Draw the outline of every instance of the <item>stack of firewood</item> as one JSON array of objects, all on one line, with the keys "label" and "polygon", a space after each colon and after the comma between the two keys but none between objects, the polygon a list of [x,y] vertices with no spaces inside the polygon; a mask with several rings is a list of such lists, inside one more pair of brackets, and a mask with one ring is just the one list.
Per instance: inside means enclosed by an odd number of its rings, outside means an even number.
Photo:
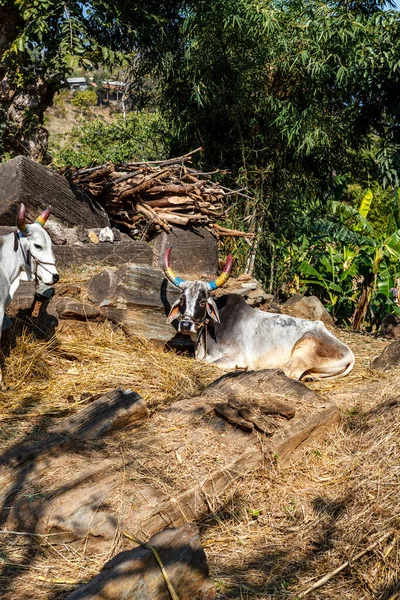
[{"label": "stack of firewood", "polygon": [[65,173],[72,183],[88,192],[107,212],[113,225],[145,238],[155,230],[170,231],[172,225],[186,226],[203,225],[211,229],[218,236],[242,236],[250,239],[254,234],[225,228],[216,222],[226,219],[225,197],[235,192],[211,180],[211,176],[221,171],[201,172],[189,166],[191,157],[199,149],[178,158],[161,161],[142,163],[125,163],[117,165],[109,163],[100,166],[70,171]]}]

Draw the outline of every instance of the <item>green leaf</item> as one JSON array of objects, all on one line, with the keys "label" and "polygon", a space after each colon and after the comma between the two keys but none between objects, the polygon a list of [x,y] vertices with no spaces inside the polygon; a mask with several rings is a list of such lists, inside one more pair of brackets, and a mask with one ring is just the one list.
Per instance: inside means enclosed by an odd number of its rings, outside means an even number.
[{"label": "green leaf", "polygon": [[373,200],[373,195],[371,190],[368,190],[362,199],[360,204],[359,211],[362,217],[367,218],[371,206],[372,198]]},{"label": "green leaf", "polygon": [[300,265],[300,271],[306,275],[311,275],[315,276],[319,280],[323,279],[323,278],[317,270],[312,266],[305,261],[303,261]]}]

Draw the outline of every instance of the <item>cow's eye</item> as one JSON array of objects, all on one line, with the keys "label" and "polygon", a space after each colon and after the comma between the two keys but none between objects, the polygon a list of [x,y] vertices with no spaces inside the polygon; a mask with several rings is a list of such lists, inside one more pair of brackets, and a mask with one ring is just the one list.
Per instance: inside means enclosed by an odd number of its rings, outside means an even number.
[{"label": "cow's eye", "polygon": [[200,306],[203,307],[206,305],[206,301],[200,301]]},{"label": "cow's eye", "polygon": [[43,250],[43,247],[42,246],[38,244],[34,244],[34,247],[39,250]]}]

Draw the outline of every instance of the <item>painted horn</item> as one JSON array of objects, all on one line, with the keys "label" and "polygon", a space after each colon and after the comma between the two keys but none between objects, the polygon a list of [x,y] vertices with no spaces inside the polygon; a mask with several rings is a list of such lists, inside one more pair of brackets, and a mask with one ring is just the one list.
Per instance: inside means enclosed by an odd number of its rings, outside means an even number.
[{"label": "painted horn", "polygon": [[230,254],[227,258],[223,271],[219,277],[211,282],[207,282],[207,284],[209,291],[215,290],[223,285],[229,279],[232,269],[232,255]]},{"label": "painted horn", "polygon": [[28,229],[28,228],[25,221],[26,216],[26,212],[25,205],[21,203],[17,217],[17,226],[19,230],[23,233],[27,233]]},{"label": "painted horn", "polygon": [[170,256],[172,248],[170,246],[165,252],[163,259],[163,266],[165,277],[173,284],[177,287],[182,288],[185,282],[186,281],[180,278],[181,277],[176,276],[172,269],[170,265]]},{"label": "painted horn", "polygon": [[36,219],[35,223],[39,223],[43,228],[51,212],[51,205],[44,210],[40,216]]}]

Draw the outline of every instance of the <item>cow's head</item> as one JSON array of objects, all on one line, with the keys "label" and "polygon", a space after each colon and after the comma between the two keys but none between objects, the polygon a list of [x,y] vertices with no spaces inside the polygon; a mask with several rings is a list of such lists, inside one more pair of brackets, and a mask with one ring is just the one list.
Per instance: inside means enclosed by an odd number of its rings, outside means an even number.
[{"label": "cow's head", "polygon": [[49,285],[56,283],[60,278],[55,265],[55,261],[52,249],[52,243],[49,234],[45,231],[44,226],[50,214],[50,207],[45,210],[36,220],[34,223],[28,225],[25,221],[25,206],[21,203],[17,219],[17,224],[19,232],[20,242],[24,253],[24,257],[28,267],[44,284]]},{"label": "cow's head", "polygon": [[168,322],[172,322],[175,318],[179,320],[178,331],[183,333],[196,335],[208,319],[220,322],[218,311],[215,301],[210,295],[210,291],[214,290],[222,286],[229,278],[232,268],[232,255],[228,256],[223,272],[217,279],[209,282],[197,281],[186,281],[176,276],[172,270],[170,263],[170,258],[171,248],[167,248],[164,257],[164,271],[165,275],[175,286],[180,288],[182,292],[179,298],[173,305],[168,317]]}]

